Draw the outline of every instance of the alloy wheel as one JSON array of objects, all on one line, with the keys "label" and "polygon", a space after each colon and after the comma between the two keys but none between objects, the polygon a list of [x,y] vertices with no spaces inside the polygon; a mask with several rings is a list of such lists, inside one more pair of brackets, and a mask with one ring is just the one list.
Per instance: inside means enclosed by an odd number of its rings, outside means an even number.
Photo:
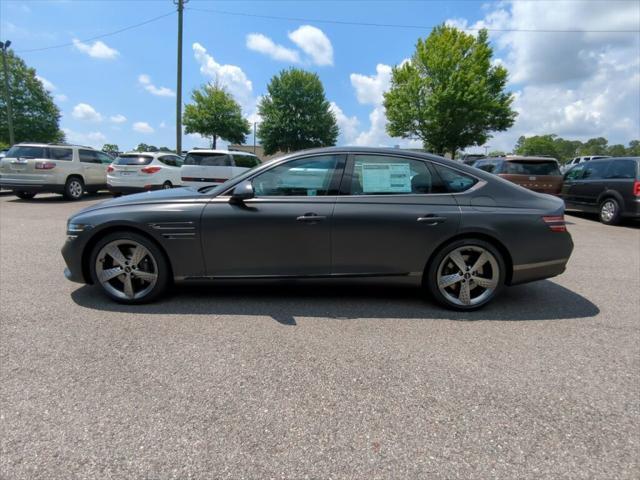
[{"label": "alloy wheel", "polygon": [[116,297],[127,300],[132,300],[142,298],[152,291],[158,280],[158,268],[156,260],[148,249],[134,240],[114,240],[101,248],[96,258],[95,268],[96,276],[103,288]]},{"label": "alloy wheel", "polygon": [[602,204],[600,215],[603,221],[607,222],[611,222],[615,216],[616,212],[616,207],[615,203],[611,200],[607,200]]},{"label": "alloy wheel", "polygon": [[69,184],[68,191],[71,197],[76,198],[80,198],[82,195],[83,191],[83,187],[81,183],[77,180],[71,180]]},{"label": "alloy wheel", "polygon": [[472,245],[455,248],[445,256],[438,267],[436,279],[439,291],[448,301],[456,305],[467,307],[474,306],[484,302],[492,296],[498,286],[500,277],[500,267],[494,255],[483,247]]}]

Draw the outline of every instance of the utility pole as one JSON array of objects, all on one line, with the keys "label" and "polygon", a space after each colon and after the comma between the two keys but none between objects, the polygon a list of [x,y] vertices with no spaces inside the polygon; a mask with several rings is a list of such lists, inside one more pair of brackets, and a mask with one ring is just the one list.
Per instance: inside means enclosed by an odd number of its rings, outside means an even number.
[{"label": "utility pole", "polygon": [[11,44],[12,41],[8,40],[4,42],[0,42],[0,48],[2,51],[2,56],[4,75],[4,82],[5,98],[7,111],[8,121],[9,141],[10,147],[15,143],[13,125],[12,109],[10,92],[9,75],[9,70],[7,61],[6,56],[7,50]]},{"label": "utility pole", "polygon": [[256,126],[257,122],[253,122],[253,150],[254,156],[256,153]]},{"label": "utility pole", "polygon": [[182,49],[183,27],[183,16],[184,4],[189,0],[173,0],[177,6],[178,16],[178,37],[177,60],[177,76],[176,99],[176,153],[181,156],[182,153],[182,73]]}]

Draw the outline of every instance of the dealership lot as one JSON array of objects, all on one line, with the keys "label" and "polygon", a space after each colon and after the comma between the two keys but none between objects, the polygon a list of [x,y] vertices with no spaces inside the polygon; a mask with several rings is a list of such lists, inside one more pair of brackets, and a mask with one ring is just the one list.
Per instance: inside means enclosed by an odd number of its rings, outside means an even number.
[{"label": "dealership lot", "polygon": [[156,304],[134,307],[112,304],[95,289],[65,281],[60,249],[65,237],[65,219],[73,212],[107,196],[94,196],[75,204],[47,194],[27,202],[0,195],[0,345],[0,478],[408,478],[638,478],[640,450],[640,229],[635,225],[608,228],[589,217],[568,216],[576,248],[565,274],[551,280],[510,288],[492,304],[476,313],[454,313],[419,298],[413,289],[377,285],[335,286],[313,283],[178,288],[175,294]]}]

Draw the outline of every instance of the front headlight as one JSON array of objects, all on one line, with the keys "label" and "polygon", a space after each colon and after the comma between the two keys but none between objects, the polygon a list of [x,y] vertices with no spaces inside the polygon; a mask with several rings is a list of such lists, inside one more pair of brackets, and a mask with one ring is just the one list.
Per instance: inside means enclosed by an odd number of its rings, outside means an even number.
[{"label": "front headlight", "polygon": [[91,228],[92,228],[92,226],[87,224],[76,223],[72,221],[69,221],[67,227],[67,231],[68,235],[77,235],[82,232]]}]

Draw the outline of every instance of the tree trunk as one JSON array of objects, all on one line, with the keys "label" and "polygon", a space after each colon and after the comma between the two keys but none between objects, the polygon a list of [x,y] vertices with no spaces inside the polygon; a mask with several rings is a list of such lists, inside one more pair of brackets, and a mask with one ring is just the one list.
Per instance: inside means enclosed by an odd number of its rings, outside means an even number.
[{"label": "tree trunk", "polygon": [[212,138],[212,149],[216,149],[217,143],[217,135],[213,135]]}]

